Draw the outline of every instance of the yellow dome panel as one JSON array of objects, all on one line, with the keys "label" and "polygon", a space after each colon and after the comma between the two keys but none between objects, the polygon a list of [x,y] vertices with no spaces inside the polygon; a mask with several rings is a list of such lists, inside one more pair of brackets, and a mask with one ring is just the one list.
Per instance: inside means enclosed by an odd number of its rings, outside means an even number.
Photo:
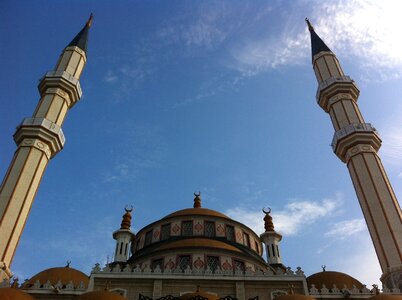
[{"label": "yellow dome panel", "polygon": [[73,268],[67,267],[57,267],[53,268],[50,268],[40,272],[31,278],[30,278],[28,282],[23,285],[29,287],[35,284],[36,281],[39,280],[40,284],[43,285],[49,280],[51,284],[56,285],[60,280],[63,285],[67,285],[71,281],[73,282],[74,286],[78,286],[82,280],[83,284],[84,282],[85,287],[88,287],[89,279],[87,275],[80,271]]},{"label": "yellow dome panel", "polygon": [[363,284],[356,279],[347,274],[339,272],[329,271],[322,271],[324,272],[319,272],[307,277],[308,288],[310,288],[313,283],[317,289],[321,289],[322,285],[325,284],[326,288],[330,289],[333,287],[334,283],[338,289],[342,289],[346,285],[347,289],[352,289],[354,285],[359,289],[363,289]]}]

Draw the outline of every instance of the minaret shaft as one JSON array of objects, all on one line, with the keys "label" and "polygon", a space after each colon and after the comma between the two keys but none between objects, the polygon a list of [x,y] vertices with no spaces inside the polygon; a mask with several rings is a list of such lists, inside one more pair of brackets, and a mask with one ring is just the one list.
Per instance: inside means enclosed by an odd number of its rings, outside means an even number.
[{"label": "minaret shaft", "polygon": [[[313,67],[319,86],[317,94],[317,102],[330,116],[335,131],[335,135],[332,144],[333,150],[340,159],[346,163],[376,251],[383,273],[381,280],[389,288],[402,288],[402,281],[397,279],[402,272],[402,214],[401,209],[377,152],[381,145],[381,141],[376,131],[371,125],[365,122],[357,105],[359,91],[352,79],[345,75],[335,55],[330,51],[322,51],[313,55]],[[317,35],[312,31],[312,37],[317,41]]]},{"label": "minaret shaft", "polygon": [[20,237],[40,182],[48,162],[48,158],[46,154],[43,150],[38,150],[39,146],[44,144],[39,140],[25,140],[23,144],[30,142],[34,146],[20,146],[17,151],[1,187],[0,194],[0,216],[2,216],[0,220],[0,235],[2,238],[0,245],[1,261],[10,264],[13,258]]},{"label": "minaret shaft", "polygon": [[11,278],[12,274],[9,268],[13,258],[35,196],[49,160],[57,154],[63,147],[65,140],[61,127],[66,117],[68,110],[80,99],[82,92],[78,81],[86,62],[86,53],[74,44],[84,45],[86,50],[86,37],[90,24],[89,20],[84,28],[62,53],[54,71],[50,71],[42,78],[38,87],[41,97],[32,117],[24,119],[17,129],[14,135],[14,139],[18,147],[16,151],[0,188],[0,281]]},{"label": "minaret shaft", "polygon": [[[348,168],[365,218],[378,256],[383,273],[386,273],[389,268],[402,264],[402,230],[401,221],[402,217],[400,208],[389,182],[379,158],[376,153],[370,152],[365,152],[364,150],[351,158],[348,163]],[[359,146],[355,146],[352,150],[356,148]]]}]

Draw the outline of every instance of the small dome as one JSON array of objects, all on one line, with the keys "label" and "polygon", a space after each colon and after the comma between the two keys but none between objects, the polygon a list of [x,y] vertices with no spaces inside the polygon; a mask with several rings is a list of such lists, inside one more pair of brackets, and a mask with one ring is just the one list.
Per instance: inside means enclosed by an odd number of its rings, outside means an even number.
[{"label": "small dome", "polygon": [[128,299],[116,293],[111,292],[107,291],[91,291],[93,292],[88,292],[78,296],[77,300],[126,300]]},{"label": "small dome", "polygon": [[79,286],[82,281],[84,286],[88,288],[89,279],[87,275],[80,271],[70,267],[66,266],[67,267],[62,267],[50,268],[40,272],[29,279],[27,283],[24,284],[24,287],[32,287],[38,279],[41,285],[42,285],[49,281],[53,285],[57,284],[59,281],[64,285],[68,285],[71,280],[74,286]]},{"label": "small dome", "polygon": [[402,300],[402,296],[400,295],[395,295],[383,294],[379,294],[369,298],[369,300]]},{"label": "small dome", "polygon": [[315,300],[317,299],[311,296],[309,296],[298,294],[288,294],[286,295],[282,295],[275,299],[280,300]]},{"label": "small dome", "polygon": [[170,214],[164,217],[164,219],[172,217],[188,215],[199,215],[210,216],[219,217],[227,219],[231,219],[229,217],[217,211],[205,208],[202,208],[198,207],[196,208],[189,208],[180,210]]},{"label": "small dome", "polygon": [[356,279],[347,274],[339,272],[329,271],[322,271],[309,276],[306,280],[307,280],[308,288],[312,288],[311,287],[313,283],[317,289],[321,289],[323,284],[329,289],[333,288],[334,283],[338,289],[342,289],[346,285],[347,289],[352,289],[354,285],[358,289],[363,289],[363,284]]},{"label": "small dome", "polygon": [[197,297],[198,298],[206,298],[209,300],[218,300],[220,297],[217,295],[204,291],[198,287],[196,291],[194,292],[184,294],[179,297],[183,300],[185,300],[192,299]]},{"label": "small dome", "polygon": [[16,288],[12,288],[8,287],[9,288],[0,288],[0,299],[3,300],[35,300],[35,298],[28,294]]}]

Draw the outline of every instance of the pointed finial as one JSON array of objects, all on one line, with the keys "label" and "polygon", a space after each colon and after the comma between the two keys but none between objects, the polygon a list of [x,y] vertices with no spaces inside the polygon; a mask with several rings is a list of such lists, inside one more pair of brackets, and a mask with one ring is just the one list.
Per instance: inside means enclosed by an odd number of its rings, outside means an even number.
[{"label": "pointed finial", "polygon": [[326,270],[326,265],[322,265],[321,267],[324,273]]},{"label": "pointed finial", "polygon": [[65,265],[66,268],[70,268],[71,262],[71,260],[68,260],[66,263],[66,267]]},{"label": "pointed finial", "polygon": [[308,26],[308,28],[310,32],[314,31],[314,28],[311,24],[308,18],[306,16],[305,20]]},{"label": "pointed finial", "polygon": [[318,35],[315,31],[308,18],[305,18],[306,23],[307,23],[311,38],[311,42],[312,58],[313,60],[315,55],[323,51],[326,51],[331,52],[331,51],[328,47]]},{"label": "pointed finial", "polygon": [[93,15],[92,12],[88,20],[85,24],[85,25],[82,29],[74,38],[69,44],[68,46],[75,46],[79,48],[85,52],[87,52],[88,36],[89,28],[91,27],[93,20]]},{"label": "pointed finial", "polygon": [[87,22],[86,21],[86,26],[89,27],[91,27],[93,20],[93,13],[91,13],[89,18]]},{"label": "pointed finial", "polygon": [[126,205],[125,208],[126,213],[122,216],[122,220],[120,229],[130,229],[131,225],[131,221],[132,217],[131,212],[133,211],[133,207],[132,205],[130,206]]},{"label": "pointed finial", "polygon": [[194,199],[194,206],[192,207],[197,208],[201,208],[201,193],[199,190],[198,194],[196,193],[194,193],[195,198]]},{"label": "pointed finial", "polygon": [[271,231],[275,231],[274,228],[273,222],[272,220],[272,216],[270,215],[271,211],[271,207],[270,209],[269,207],[267,211],[264,207],[262,210],[265,215],[264,220],[265,224],[264,225],[266,232]]}]

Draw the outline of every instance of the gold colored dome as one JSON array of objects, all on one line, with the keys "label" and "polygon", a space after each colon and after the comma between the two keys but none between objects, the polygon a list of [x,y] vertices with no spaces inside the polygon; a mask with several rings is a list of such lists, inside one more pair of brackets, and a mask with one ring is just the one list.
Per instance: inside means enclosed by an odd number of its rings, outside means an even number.
[{"label": "gold colored dome", "polygon": [[0,288],[0,299],[3,300],[35,300],[35,298],[28,294],[16,288],[12,288],[8,287],[9,288]]},{"label": "gold colored dome", "polygon": [[67,267],[60,267],[50,268],[40,272],[29,279],[27,283],[24,284],[24,286],[29,287],[34,285],[38,279],[41,285],[42,285],[49,281],[53,285],[57,284],[60,281],[63,285],[67,285],[71,280],[74,286],[78,286],[83,281],[84,286],[88,288],[89,279],[87,275],[80,271],[70,267],[66,266]]},{"label": "gold colored dome", "polygon": [[172,217],[188,215],[199,215],[208,216],[219,217],[227,219],[231,219],[229,217],[217,211],[205,208],[198,207],[196,208],[189,208],[177,211],[168,215],[164,217],[164,219]]},{"label": "gold colored dome", "polygon": [[352,289],[354,285],[358,289],[363,289],[363,284],[356,279],[347,274],[339,272],[329,271],[323,271],[314,274],[306,278],[309,289],[313,283],[317,289],[321,289],[323,284],[329,289],[333,288],[334,283],[338,289],[342,289],[346,285],[347,289]]},{"label": "gold colored dome", "polygon": [[311,296],[309,296],[298,294],[288,294],[286,295],[282,295],[277,298],[277,300],[315,300],[317,299]]},{"label": "gold colored dome", "polygon": [[128,299],[116,293],[111,292],[107,291],[91,291],[93,292],[88,292],[78,296],[77,300],[126,300]]},{"label": "gold colored dome", "polygon": [[187,293],[179,297],[183,300],[186,300],[191,299],[197,297],[207,298],[209,300],[216,300],[220,298],[218,295],[215,295],[202,290],[200,287],[199,288],[198,286],[196,291],[191,293]]}]

